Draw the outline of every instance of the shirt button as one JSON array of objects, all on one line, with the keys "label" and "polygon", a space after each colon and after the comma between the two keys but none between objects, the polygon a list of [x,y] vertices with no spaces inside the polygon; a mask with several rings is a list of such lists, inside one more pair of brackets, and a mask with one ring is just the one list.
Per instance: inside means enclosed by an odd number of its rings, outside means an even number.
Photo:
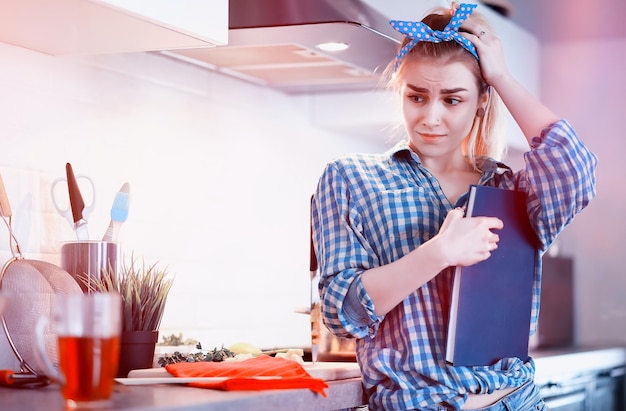
[{"label": "shirt button", "polygon": [[531,140],[531,144],[530,144],[532,148],[538,148],[542,143],[542,139],[539,137],[533,137]]}]

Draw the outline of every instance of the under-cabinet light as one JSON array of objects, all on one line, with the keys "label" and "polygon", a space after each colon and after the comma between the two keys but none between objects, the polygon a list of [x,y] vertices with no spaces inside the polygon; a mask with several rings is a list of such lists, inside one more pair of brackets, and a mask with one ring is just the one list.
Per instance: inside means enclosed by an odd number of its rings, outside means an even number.
[{"label": "under-cabinet light", "polygon": [[324,51],[329,51],[333,52],[338,51],[342,51],[347,49],[350,47],[349,44],[342,42],[328,42],[324,43],[321,43],[315,46],[317,48]]}]

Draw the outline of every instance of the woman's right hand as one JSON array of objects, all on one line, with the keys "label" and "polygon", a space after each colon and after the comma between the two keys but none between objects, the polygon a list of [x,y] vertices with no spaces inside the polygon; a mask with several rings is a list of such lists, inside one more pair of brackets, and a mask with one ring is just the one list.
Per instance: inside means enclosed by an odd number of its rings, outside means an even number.
[{"label": "woman's right hand", "polygon": [[467,266],[472,265],[487,259],[496,248],[499,240],[499,235],[491,230],[498,230],[503,228],[503,222],[499,218],[493,217],[464,217],[463,209],[457,208],[450,211],[443,223],[438,234],[433,239],[439,242],[443,254],[449,266],[457,266],[455,265]]},{"label": "woman's right hand", "polygon": [[391,263],[366,270],[362,275],[362,281],[364,288],[374,303],[376,315],[384,315],[392,309],[410,293],[432,279],[447,267],[460,265],[465,266],[474,264],[488,258],[493,250],[497,248],[499,236],[491,231],[503,228],[503,224],[500,219],[493,217],[477,217],[465,218],[463,210],[455,209],[448,213],[437,235],[401,258]]}]

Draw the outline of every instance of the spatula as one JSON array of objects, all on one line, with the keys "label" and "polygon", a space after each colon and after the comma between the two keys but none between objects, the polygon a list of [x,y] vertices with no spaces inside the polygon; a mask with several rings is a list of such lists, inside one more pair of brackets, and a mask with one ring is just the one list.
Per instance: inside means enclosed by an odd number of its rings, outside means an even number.
[{"label": "spatula", "polygon": [[111,210],[111,220],[107,230],[104,235],[102,241],[109,242],[116,242],[122,225],[127,220],[130,201],[130,188],[129,183],[124,183],[120,190],[116,195]]}]

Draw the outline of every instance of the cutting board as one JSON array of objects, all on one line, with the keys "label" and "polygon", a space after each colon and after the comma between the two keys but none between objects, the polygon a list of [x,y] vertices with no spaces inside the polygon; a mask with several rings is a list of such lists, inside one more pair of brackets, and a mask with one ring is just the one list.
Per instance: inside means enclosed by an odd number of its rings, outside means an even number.
[{"label": "cutting board", "polygon": [[326,381],[339,380],[344,379],[361,377],[361,373],[358,364],[355,362],[317,362],[315,363],[305,362],[304,367],[307,372],[313,377],[322,379]]},{"label": "cutting board", "polygon": [[[329,381],[361,377],[360,369],[356,362],[316,362],[318,363],[304,362],[304,369],[313,377]],[[155,368],[135,370],[130,371],[127,378],[165,378],[172,377],[163,367]]]}]

